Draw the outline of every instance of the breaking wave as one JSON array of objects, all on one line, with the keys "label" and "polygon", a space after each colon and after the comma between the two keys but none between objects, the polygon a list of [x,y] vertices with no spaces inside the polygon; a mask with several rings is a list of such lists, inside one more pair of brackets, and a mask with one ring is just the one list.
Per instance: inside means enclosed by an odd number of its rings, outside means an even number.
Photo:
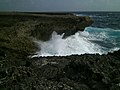
[{"label": "breaking wave", "polygon": [[80,31],[76,33],[75,34],[63,39],[63,35],[65,34],[59,35],[55,32],[52,33],[51,38],[49,41],[41,42],[43,41],[34,41],[39,45],[37,46],[41,49],[37,52],[35,53],[37,54],[31,57],[49,56],[64,56],[76,54],[80,55],[83,54],[87,53],[88,54],[95,54],[97,53],[101,55],[103,54],[107,54],[108,52],[112,52],[120,49],[120,31],[118,30],[114,30],[107,28],[105,29],[92,27],[88,27],[82,32]]}]

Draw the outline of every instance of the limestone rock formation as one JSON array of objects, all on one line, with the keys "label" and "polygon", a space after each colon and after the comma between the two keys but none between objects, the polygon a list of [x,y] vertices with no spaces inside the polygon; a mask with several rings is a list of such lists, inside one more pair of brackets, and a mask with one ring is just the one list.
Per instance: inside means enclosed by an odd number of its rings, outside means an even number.
[{"label": "limestone rock formation", "polygon": [[89,17],[85,16],[87,17],[83,17],[72,15],[43,15],[39,16],[39,22],[35,27],[35,28],[31,33],[31,35],[41,40],[49,40],[51,35],[53,31],[55,31],[59,34],[60,34],[64,33],[64,37],[66,37],[74,34],[78,31],[84,31],[85,27],[86,27],[90,26],[93,22],[93,20]]},{"label": "limestone rock formation", "polygon": [[85,27],[91,25],[93,21],[88,17],[77,17],[73,15],[69,14],[56,15],[46,14],[48,15],[43,14],[25,13],[9,13],[3,14],[5,13],[1,14],[0,15],[0,90],[120,90],[120,50],[113,53],[108,53],[108,55],[102,55],[96,54],[94,55],[92,54],[76,55],[60,57],[49,57],[31,58],[27,57],[32,53],[34,53],[35,46],[33,42],[32,41],[31,37],[34,37],[41,40],[48,40],[53,30],[54,31],[55,31],[61,34],[61,33],[65,32],[67,34],[64,36],[68,36],[72,34],[73,34],[79,30],[83,31]]},{"label": "limestone rock formation", "polygon": [[[3,27],[3,26],[8,27],[13,27],[17,29],[23,28],[22,32],[29,32],[31,36],[32,36],[40,40],[46,41],[44,40],[49,40],[50,37],[53,31],[55,31],[60,34],[65,33],[64,36],[64,37],[69,36],[77,32],[78,31],[84,31],[85,27],[90,26],[93,22],[93,21],[90,17],[84,16],[76,16],[71,13],[72,14],[66,13],[37,13],[38,14],[34,13],[0,13],[1,23],[0,25]],[[7,21],[5,24],[5,20]]]}]

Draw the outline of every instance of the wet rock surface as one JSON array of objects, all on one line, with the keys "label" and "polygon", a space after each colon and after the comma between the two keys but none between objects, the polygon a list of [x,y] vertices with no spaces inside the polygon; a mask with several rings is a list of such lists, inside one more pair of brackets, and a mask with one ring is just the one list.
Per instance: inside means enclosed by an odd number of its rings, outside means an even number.
[{"label": "wet rock surface", "polygon": [[[55,15],[53,19],[53,16],[49,16],[49,18],[44,15],[38,16],[38,14],[28,15],[22,14],[17,15],[13,13],[11,14],[13,15],[1,15],[0,18],[0,90],[120,90],[120,50],[113,53],[108,53],[108,55],[97,55],[99,54],[93,55],[91,54],[77,55],[58,57],[50,57],[28,58],[30,57],[28,56],[35,52],[36,47],[32,41],[31,37],[35,37],[42,40],[45,38],[46,41],[48,37],[44,37],[44,35],[45,31],[41,32],[39,31],[42,30],[56,30],[61,31],[57,33],[62,33],[63,31],[61,30],[67,30],[73,26],[78,19],[76,17],[74,18],[76,19],[70,18],[75,16],[68,15],[68,16],[64,18],[60,16]],[[83,19],[82,24],[77,22],[75,28],[79,30],[83,30],[85,26],[84,24],[84,20]],[[77,24],[79,25],[80,24],[84,26],[81,28],[77,27]],[[58,28],[53,28],[54,26],[54,25]],[[51,24],[54,23],[56,22],[56,24]],[[45,17],[47,18],[43,18],[43,16]],[[75,29],[70,29],[73,30]]]},{"label": "wet rock surface", "polygon": [[[7,62],[1,64],[0,75],[0,89],[3,90],[119,90],[120,88],[120,54],[119,56],[120,51],[117,51],[113,53],[109,53],[108,55],[97,55],[99,54],[94,55],[90,54],[80,55],[75,55],[63,57],[47,57],[31,58],[33,59],[27,58],[18,58],[17,60],[11,61],[13,62],[11,65],[10,61],[4,61],[6,59],[1,60],[2,63],[2,61]],[[1,65],[4,64],[6,65]]]}]

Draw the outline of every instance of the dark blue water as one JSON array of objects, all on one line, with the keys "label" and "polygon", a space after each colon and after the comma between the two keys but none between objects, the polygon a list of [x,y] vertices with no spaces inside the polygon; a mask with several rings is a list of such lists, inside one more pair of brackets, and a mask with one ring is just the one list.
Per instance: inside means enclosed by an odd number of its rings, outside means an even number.
[{"label": "dark blue water", "polygon": [[107,52],[116,50],[120,49],[120,12],[77,12],[76,15],[81,16],[87,16],[91,17],[94,21],[94,23],[89,27],[84,30],[89,33],[91,36],[92,37],[96,38],[93,40],[89,40],[92,42],[97,44],[101,46],[101,50],[102,49]]},{"label": "dark blue water", "polygon": [[98,53],[101,54],[107,54],[108,52],[112,52],[120,49],[120,13],[118,12],[76,12],[78,13],[74,13],[78,16],[87,16],[91,17],[94,21],[94,22],[90,27],[86,27],[84,31],[82,32],[78,32],[74,35],[72,35],[64,39],[63,38],[62,39],[63,35],[59,35],[55,32],[54,31],[50,40],[45,42],[39,41],[36,42],[41,49],[40,51],[36,52],[36,55],[32,57],[47,56],[63,56],[75,54],[79,54],[79,55],[87,53],[92,54]]},{"label": "dark blue water", "polygon": [[94,20],[94,24],[92,25],[93,27],[106,28],[116,29],[117,30],[118,29],[119,31],[120,27],[120,12],[80,12],[76,13],[77,15],[84,16],[89,16]]}]

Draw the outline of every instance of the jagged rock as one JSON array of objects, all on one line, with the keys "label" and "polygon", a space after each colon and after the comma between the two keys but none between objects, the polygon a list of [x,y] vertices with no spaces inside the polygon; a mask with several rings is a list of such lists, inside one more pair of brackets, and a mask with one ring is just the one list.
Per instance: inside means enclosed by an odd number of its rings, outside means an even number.
[{"label": "jagged rock", "polygon": [[59,34],[63,34],[64,32],[64,37],[66,37],[74,34],[78,31],[84,31],[85,27],[90,26],[93,22],[91,18],[86,16],[87,17],[83,17],[77,16],[79,17],[72,15],[51,15],[53,16],[49,15],[44,15],[46,16],[39,17],[39,24],[36,25],[34,30],[32,30],[31,35],[37,38],[37,39],[44,40],[49,40],[53,31],[55,31]]},{"label": "jagged rock", "polygon": [[31,58],[27,57],[32,53],[30,52],[34,52],[34,44],[30,41],[32,41],[30,36],[33,36],[41,40],[48,40],[49,36],[49,35],[53,30],[57,30],[57,32],[61,34],[62,33],[67,31],[66,36],[74,33],[78,30],[83,30],[86,26],[91,24],[92,22],[89,18],[85,17],[78,17],[71,15],[56,15],[50,16],[52,15],[26,14],[27,13],[17,14],[18,15],[12,13],[12,15],[1,15],[0,18],[1,19],[0,24],[0,90],[120,90],[120,50],[113,53],[108,53],[107,55],[91,54],[77,55],[58,57],[52,56],[54,57],[47,57]]},{"label": "jagged rock", "polygon": [[[115,53],[110,53],[107,55],[95,55],[89,54],[81,55],[77,55],[62,57],[51,57],[41,58],[43,57],[37,58],[33,58],[31,61],[31,66],[29,67],[36,68],[37,75],[38,73],[39,78],[45,78],[49,83],[49,81],[52,82],[62,83],[62,87],[63,85],[67,85],[71,87],[71,90],[115,90],[119,90],[120,86],[119,88],[120,78],[119,80],[120,72],[120,64],[119,57],[116,56],[116,53],[120,53],[120,51],[116,51]],[[57,63],[52,64],[50,63],[55,62]],[[62,89],[64,90],[64,88]]]},{"label": "jagged rock", "polygon": [[[76,16],[71,13],[72,14],[68,13],[38,13],[39,14],[33,13],[0,13],[0,17],[4,20],[2,22],[1,20],[0,26],[3,27],[3,26],[10,27],[14,25],[16,35],[18,35],[19,33],[17,34],[17,32],[21,31],[20,36],[22,32],[26,32],[30,33],[30,35],[40,40],[46,41],[44,40],[49,40],[53,31],[55,31],[59,34],[65,33],[64,36],[65,37],[75,34],[78,31],[84,31],[85,27],[90,26],[93,22],[93,21],[90,17],[84,16]],[[7,18],[8,20],[8,22],[4,22]]]}]

